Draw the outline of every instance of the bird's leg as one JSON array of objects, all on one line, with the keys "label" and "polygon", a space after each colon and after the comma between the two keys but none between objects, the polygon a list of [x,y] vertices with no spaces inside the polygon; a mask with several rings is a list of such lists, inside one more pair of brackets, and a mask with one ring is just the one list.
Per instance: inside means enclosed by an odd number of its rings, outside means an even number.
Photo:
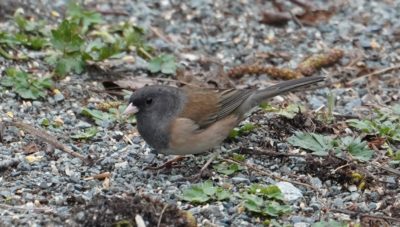
[{"label": "bird's leg", "polygon": [[220,152],[219,150],[217,151],[212,153],[211,156],[203,166],[200,170],[199,173],[194,175],[195,176],[189,177],[193,180],[201,178],[203,173],[208,167],[212,162],[214,160],[219,156]]},{"label": "bird's leg", "polygon": [[173,167],[173,164],[182,160],[186,157],[184,156],[178,156],[174,158],[169,160],[158,166],[153,167],[151,166],[147,166],[143,169],[146,170],[148,169],[153,170],[159,170],[165,168],[169,168]]}]

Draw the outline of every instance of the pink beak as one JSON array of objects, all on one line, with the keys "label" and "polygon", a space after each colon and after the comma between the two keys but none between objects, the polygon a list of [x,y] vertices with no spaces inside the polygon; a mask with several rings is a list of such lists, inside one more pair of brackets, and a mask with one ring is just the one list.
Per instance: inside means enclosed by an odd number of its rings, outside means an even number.
[{"label": "pink beak", "polygon": [[126,109],[124,110],[123,115],[130,115],[134,114],[138,112],[138,108],[130,103]]}]

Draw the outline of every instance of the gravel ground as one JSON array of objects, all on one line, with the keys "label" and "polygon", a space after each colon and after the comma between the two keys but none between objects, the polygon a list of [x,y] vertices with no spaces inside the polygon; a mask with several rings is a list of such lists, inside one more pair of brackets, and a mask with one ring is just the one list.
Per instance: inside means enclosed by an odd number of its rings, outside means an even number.
[{"label": "gravel ground", "polygon": [[[271,103],[276,106],[291,103],[303,103],[309,109],[291,120],[259,110],[245,120],[257,124],[257,129],[234,140],[227,140],[221,147],[221,157],[228,157],[232,151],[245,153],[246,162],[272,174],[268,176],[248,168],[229,177],[208,169],[206,175],[217,185],[228,185],[235,193],[253,183],[279,185],[292,209],[289,214],[278,218],[280,223],[298,226],[308,226],[320,220],[334,219],[357,223],[398,226],[400,216],[399,175],[370,169],[380,180],[367,184],[366,190],[361,190],[344,175],[330,171],[342,165],[326,158],[315,158],[266,156],[260,153],[249,154],[237,148],[250,148],[288,153],[294,150],[285,141],[295,130],[312,130],[323,133],[331,133],[339,127],[339,122],[328,125],[318,121],[311,112],[326,104],[329,93],[336,97],[335,113],[339,116],[353,116],[368,112],[373,107],[390,106],[400,101],[399,71],[359,80],[350,86],[345,86],[362,70],[386,68],[400,62],[400,0],[372,1],[363,0],[335,1],[336,10],[330,19],[319,24],[301,27],[293,21],[282,27],[275,27],[261,23],[262,13],[274,9],[270,2],[256,1],[166,1],[122,1],[89,1],[87,7],[101,11],[125,11],[130,16],[113,14],[105,16],[110,21],[134,21],[140,26],[159,33],[149,32],[150,43],[157,49],[174,54],[187,69],[204,80],[214,80],[216,66],[201,59],[218,60],[227,69],[234,66],[259,62],[292,69],[307,56],[335,48],[343,49],[345,54],[339,63],[316,73],[328,77],[329,87],[290,94],[273,99]],[[200,226],[262,226],[263,218],[241,210],[237,201],[215,201],[195,206],[180,199],[181,191],[195,182],[186,178],[198,172],[210,155],[201,155],[185,159],[179,168],[156,171],[142,169],[153,162],[159,164],[171,158],[154,154],[139,136],[134,125],[122,122],[99,125],[81,115],[82,108],[93,108],[99,103],[110,99],[108,94],[93,91],[102,88],[102,79],[115,80],[90,71],[82,75],[72,75],[56,84],[61,93],[39,101],[23,101],[14,93],[2,88],[0,95],[0,109],[3,121],[7,121],[7,111],[25,123],[40,127],[43,119],[61,123],[62,127],[47,127],[47,131],[77,152],[93,158],[94,163],[88,164],[13,126],[5,127],[0,148],[0,226],[50,226],[109,225],[111,218],[108,214],[122,215],[121,207],[141,211],[148,209],[177,222],[165,222],[163,226],[191,226],[191,214]],[[65,8],[65,1],[20,1],[27,14],[56,21],[50,13],[54,9],[62,15]],[[0,72],[13,64],[45,76],[51,71],[41,58],[22,63],[0,58]],[[149,74],[143,69],[144,61],[137,57],[134,64],[118,66],[112,74],[131,79]],[[274,82],[266,75],[257,76],[247,75],[234,81],[236,87],[266,86]],[[71,140],[70,135],[95,125],[99,131],[95,137],[87,141]],[[0,6],[10,16],[18,4],[9,4],[5,0]],[[141,214],[149,226],[157,226],[157,218]],[[3,15],[0,19],[0,29],[10,26],[9,17]],[[110,172],[109,178],[99,180],[89,178],[104,172]],[[317,8],[328,9],[326,1],[313,1]],[[288,58],[266,57],[268,53],[281,53]],[[375,215],[367,220],[361,214]],[[285,2],[289,10],[297,7]],[[293,183],[284,183],[282,179],[290,179]],[[375,217],[379,216],[390,217],[394,220]],[[313,188],[295,183],[301,182]],[[169,204],[167,209],[163,210],[164,204]]]}]

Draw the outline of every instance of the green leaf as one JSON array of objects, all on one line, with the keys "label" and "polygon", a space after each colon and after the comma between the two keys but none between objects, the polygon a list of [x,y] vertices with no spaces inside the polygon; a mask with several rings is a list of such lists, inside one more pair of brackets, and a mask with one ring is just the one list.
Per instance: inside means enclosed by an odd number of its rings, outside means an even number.
[{"label": "green leaf", "polygon": [[80,28],[78,24],[74,23],[71,22],[67,20],[63,20],[62,22],[57,29],[51,31],[52,35],[51,40],[51,42],[55,48],[63,52],[64,53],[70,53],[80,51],[81,47],[82,46],[84,42],[82,38],[81,38],[79,34],[79,30]]},{"label": "green leaf", "polygon": [[184,190],[181,197],[183,200],[195,203],[203,203],[208,201],[212,199],[223,200],[228,199],[231,195],[229,192],[220,187],[214,187],[212,181],[209,180],[202,183],[196,184]]},{"label": "green leaf", "polygon": [[282,193],[280,189],[275,185],[264,186],[259,184],[253,184],[249,189],[249,193],[260,195],[266,198],[274,199],[283,201],[284,198]]},{"label": "green leaf", "polygon": [[229,199],[232,195],[229,191],[225,190],[222,188],[218,188],[216,194],[215,194],[217,198],[218,201],[220,201],[224,200]]},{"label": "green leaf", "polygon": [[1,85],[2,85],[6,87],[12,87],[14,85],[14,81],[13,78],[9,77],[5,77],[0,81]]},{"label": "green leaf", "polygon": [[162,59],[160,58],[156,58],[152,59],[149,63],[148,68],[152,73],[156,73],[161,71]]},{"label": "green leaf", "polygon": [[101,14],[98,13],[93,11],[84,10],[78,3],[74,1],[70,1],[70,2],[67,7],[67,14],[71,19],[71,21],[73,21],[78,24],[81,25],[81,32],[82,34],[86,33],[89,29],[89,27],[93,25],[102,23],[103,19],[101,18]]},{"label": "green leaf", "polygon": [[244,161],[245,159],[246,161],[246,157],[244,155],[238,154],[233,154],[233,160],[240,162]]},{"label": "green leaf", "polygon": [[52,81],[48,78],[41,78],[37,79],[32,75],[22,71],[17,70],[14,68],[8,68],[6,71],[6,76],[1,81],[1,85],[9,87],[21,97],[25,99],[37,99],[46,95],[45,90],[52,87]]},{"label": "green leaf", "polygon": [[17,25],[19,29],[23,32],[38,33],[44,26],[44,21],[40,21],[28,20],[23,16],[22,10],[18,9],[17,9],[14,15],[14,21]]},{"label": "green leaf", "polygon": [[81,114],[94,120],[96,124],[101,125],[103,121],[108,121],[112,122],[115,121],[115,115],[105,112],[93,109],[83,108],[81,112]]},{"label": "green leaf", "polygon": [[400,151],[397,151],[396,154],[393,159],[395,160],[399,160],[400,162]]},{"label": "green leaf", "polygon": [[289,138],[288,137],[288,142],[294,146],[297,146],[302,148],[305,149],[313,151],[314,154],[319,155],[327,155],[329,150],[333,148],[333,143],[332,145],[333,140],[330,137],[321,135],[320,134],[301,132],[296,132],[295,135],[294,135]]},{"label": "green leaf", "polygon": [[192,187],[183,191],[182,199],[186,201],[198,203],[202,203],[206,202],[211,198],[198,186],[192,186]]},{"label": "green leaf", "polygon": [[230,164],[226,163],[220,163],[213,166],[213,168],[218,172],[226,175],[230,175],[243,169],[242,167],[235,163]]},{"label": "green leaf", "polygon": [[262,213],[269,216],[276,217],[291,211],[291,210],[290,206],[286,205],[282,205],[274,201],[269,201],[267,205],[263,210],[262,208]]},{"label": "green leaf", "polygon": [[176,67],[175,57],[172,55],[162,54],[154,58],[149,62],[148,69],[153,73],[161,72],[165,74],[174,74],[176,71],[177,65]]},{"label": "green leaf", "polygon": [[363,120],[352,119],[345,121],[352,127],[360,130],[367,133],[371,133],[371,132],[375,131],[375,128],[372,122],[373,121],[367,120]]},{"label": "green leaf", "polygon": [[230,139],[234,139],[241,135],[246,134],[254,130],[257,127],[253,124],[251,123],[247,123],[245,124],[239,128],[240,129],[235,128],[230,132],[229,137]]},{"label": "green leaf", "polygon": [[295,115],[299,112],[304,112],[304,106],[302,106],[295,104],[290,104],[286,107],[287,108],[281,109],[276,113],[278,114],[287,117],[285,118],[293,119]]},{"label": "green leaf", "polygon": [[85,129],[86,130],[82,133],[76,134],[71,136],[71,138],[76,139],[86,139],[84,140],[94,137],[97,133],[98,131],[96,127],[92,127]]},{"label": "green leaf", "polygon": [[353,138],[349,136],[348,136],[346,137],[341,139],[341,145],[355,158],[363,161],[367,161],[371,159],[373,157],[374,151],[368,148],[368,145],[366,141],[361,141],[361,137]]},{"label": "green leaf", "polygon": [[244,203],[244,207],[250,211],[258,213],[261,213],[261,208],[263,205],[264,201],[262,198],[255,195],[247,194],[245,194],[244,197],[245,201]]},{"label": "green leaf", "polygon": [[57,61],[55,70],[57,75],[59,75],[63,76],[70,72],[74,72],[78,74],[82,73],[84,68],[85,63],[79,54],[74,56],[65,56],[59,59]]},{"label": "green leaf", "polygon": [[203,183],[199,186],[203,189],[204,193],[210,196],[214,195],[217,191],[217,187],[214,187],[212,181],[208,180]]},{"label": "green leaf", "polygon": [[49,119],[45,118],[44,117],[41,121],[40,125],[46,127],[47,127],[51,124],[50,123]]},{"label": "green leaf", "polygon": [[137,26],[133,26],[127,23],[127,24],[124,25],[123,32],[123,36],[128,47],[129,46],[135,46],[137,49],[142,47],[143,49],[145,40],[144,36],[145,34],[144,29]]}]

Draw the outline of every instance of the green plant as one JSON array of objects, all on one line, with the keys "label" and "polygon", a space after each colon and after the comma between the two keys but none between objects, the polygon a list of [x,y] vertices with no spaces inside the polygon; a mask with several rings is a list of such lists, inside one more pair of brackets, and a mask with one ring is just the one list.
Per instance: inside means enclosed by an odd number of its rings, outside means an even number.
[{"label": "green plant", "polygon": [[377,116],[371,119],[364,119],[360,120],[356,119],[347,120],[347,122],[350,126],[370,135],[375,135],[386,139],[392,142],[400,142],[400,103],[387,110],[375,110]]},{"label": "green plant", "polygon": [[235,163],[229,164],[225,162],[221,163],[218,164],[214,165],[213,164],[213,168],[219,173],[227,175],[230,175],[237,172],[242,170],[244,168],[239,165]]},{"label": "green plant", "polygon": [[255,213],[265,216],[276,217],[286,213],[290,212],[291,210],[289,206],[283,203],[283,196],[280,190],[277,186],[273,185],[265,186],[257,184],[250,186],[246,193],[242,194],[242,198],[244,199],[244,207],[248,210]]},{"label": "green plant", "polygon": [[78,134],[72,135],[71,138],[74,139],[81,140],[85,140],[89,139],[93,137],[97,134],[98,131],[96,127],[91,127],[86,129],[85,128],[84,132],[82,132]]},{"label": "green plant", "polygon": [[262,109],[268,112],[274,112],[279,115],[283,116],[290,119],[293,119],[296,114],[305,110],[304,106],[303,106],[296,104],[290,104],[283,108],[276,108],[267,103],[264,103],[259,106],[262,108]]},{"label": "green plant", "polygon": [[314,133],[298,132],[297,132],[292,136],[288,138],[288,142],[294,146],[301,147],[301,148],[313,151],[314,154],[319,155],[327,155],[329,150],[333,149],[333,139],[330,137]]},{"label": "green plant", "polygon": [[83,48],[84,41],[80,34],[80,26],[73,22],[67,20],[63,20],[61,24],[58,27],[58,28],[51,31],[51,42],[56,51],[51,53],[47,59],[46,58],[47,62],[54,66],[55,66],[55,73],[60,76],[63,76],[70,72],[81,73],[83,70],[84,64],[84,60],[80,50]]},{"label": "green plant", "polygon": [[247,123],[245,124],[239,128],[235,128],[230,132],[229,137],[230,139],[234,139],[244,134],[246,134],[254,130],[257,127],[253,124],[251,123]]},{"label": "green plant", "polygon": [[174,74],[176,71],[177,66],[175,61],[175,57],[171,55],[166,54],[162,54],[150,60],[148,68],[153,73],[161,72],[165,74]]},{"label": "green plant", "polygon": [[213,183],[209,180],[208,180],[203,183],[196,184],[191,186],[183,191],[181,198],[186,201],[193,203],[204,203],[211,200],[219,200],[219,201],[228,199],[231,195],[231,193],[221,187],[215,186],[213,186]]},{"label": "green plant", "polygon": [[6,71],[6,76],[0,82],[2,86],[9,87],[21,97],[25,99],[34,99],[43,98],[47,95],[46,90],[52,88],[52,81],[48,78],[36,78],[32,75],[14,68],[8,68]]},{"label": "green plant", "polygon": [[347,151],[355,158],[362,161],[366,161],[371,159],[374,153],[373,151],[368,148],[367,142],[363,141],[359,137],[355,138],[349,136],[342,138],[338,139],[334,139],[331,137],[318,134],[314,133],[302,132],[297,132],[289,138],[288,137],[288,142],[294,146],[313,151],[314,154],[323,156],[328,155],[329,151],[332,150],[337,154],[343,151]]},{"label": "green plant", "polygon": [[78,3],[74,1],[70,1],[67,7],[67,17],[69,18],[70,22],[72,22],[79,25],[81,34],[85,34],[89,29],[91,25],[99,24],[103,22],[103,20],[101,17],[100,13],[83,9]]}]

